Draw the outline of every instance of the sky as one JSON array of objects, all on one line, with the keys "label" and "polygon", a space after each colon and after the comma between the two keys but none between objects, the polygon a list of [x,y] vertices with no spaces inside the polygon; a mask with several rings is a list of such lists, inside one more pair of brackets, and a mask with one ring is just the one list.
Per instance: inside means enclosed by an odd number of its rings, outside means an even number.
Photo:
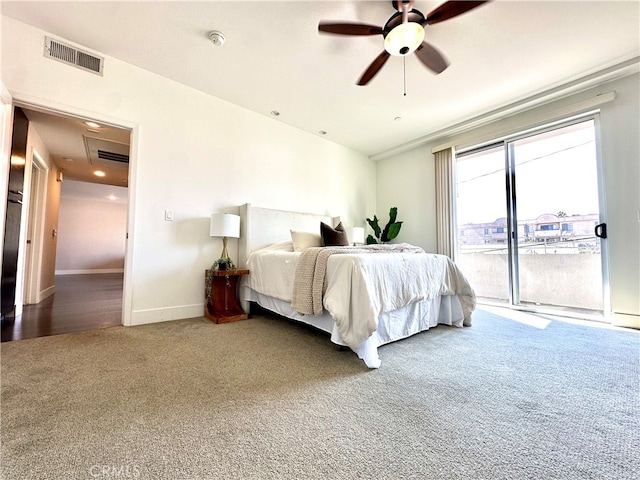
[{"label": "sky", "polygon": [[[599,210],[595,133],[592,120],[580,124],[522,139],[514,142],[517,206],[517,214],[519,221],[535,219],[542,214],[564,212],[568,215],[579,214],[597,214]],[[490,223],[506,215],[505,154],[502,147],[487,152],[459,158],[457,164],[457,217],[459,225],[469,223]]]}]

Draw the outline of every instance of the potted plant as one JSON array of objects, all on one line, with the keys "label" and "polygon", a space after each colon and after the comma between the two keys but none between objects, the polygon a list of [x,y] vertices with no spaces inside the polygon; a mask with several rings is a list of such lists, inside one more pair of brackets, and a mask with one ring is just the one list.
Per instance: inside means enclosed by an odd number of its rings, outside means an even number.
[{"label": "potted plant", "polygon": [[369,234],[366,240],[366,244],[388,243],[389,242],[397,237],[401,229],[402,221],[396,221],[397,217],[397,207],[392,207],[389,212],[389,220],[382,230],[379,225],[379,220],[375,214],[373,220],[369,218],[365,219],[373,231],[374,235]]}]

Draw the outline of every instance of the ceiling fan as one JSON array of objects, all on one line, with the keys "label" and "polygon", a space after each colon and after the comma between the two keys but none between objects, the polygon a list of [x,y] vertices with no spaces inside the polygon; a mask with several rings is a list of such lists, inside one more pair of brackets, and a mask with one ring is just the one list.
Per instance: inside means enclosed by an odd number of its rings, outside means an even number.
[{"label": "ceiling fan", "polygon": [[437,74],[441,73],[448,67],[448,63],[443,56],[436,48],[424,41],[425,32],[423,27],[448,20],[464,13],[487,2],[485,1],[447,1],[425,16],[419,11],[413,8],[415,0],[392,0],[393,8],[397,10],[387,21],[383,27],[359,23],[346,23],[320,22],[318,28],[319,32],[342,35],[361,36],[382,35],[384,39],[384,50],[369,66],[357,83],[362,86],[367,84],[380,70],[391,55],[396,56],[405,56],[411,53],[415,52],[419,60],[428,68]]}]

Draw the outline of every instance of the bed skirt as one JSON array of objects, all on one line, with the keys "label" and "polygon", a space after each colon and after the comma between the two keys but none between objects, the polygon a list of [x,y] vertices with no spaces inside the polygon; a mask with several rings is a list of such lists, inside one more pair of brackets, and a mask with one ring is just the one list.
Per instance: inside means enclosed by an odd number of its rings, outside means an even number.
[{"label": "bed skirt", "polygon": [[[370,368],[378,368],[381,363],[378,353],[378,347],[382,345],[406,338],[440,324],[462,327],[464,320],[463,310],[459,298],[455,295],[444,295],[431,300],[410,304],[400,309],[382,314],[378,317],[378,326],[376,331],[354,351],[365,363]],[[280,315],[309,325],[329,333],[332,342],[338,345],[347,346],[340,336],[336,325],[329,312],[325,311],[322,315],[303,315],[293,310],[290,303],[282,300],[261,294],[246,286],[242,286],[240,295],[243,301],[254,302],[266,309]]]}]

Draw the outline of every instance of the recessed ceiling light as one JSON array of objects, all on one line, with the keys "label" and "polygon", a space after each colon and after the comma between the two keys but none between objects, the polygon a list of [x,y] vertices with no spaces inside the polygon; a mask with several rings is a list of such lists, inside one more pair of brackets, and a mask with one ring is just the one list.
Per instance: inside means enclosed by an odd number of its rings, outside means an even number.
[{"label": "recessed ceiling light", "polygon": [[272,116],[276,116],[276,117],[280,115],[280,112],[276,111],[277,110],[273,110],[270,112]]},{"label": "recessed ceiling light", "polygon": [[326,131],[322,130],[321,129],[318,133],[321,135],[326,135],[327,133]]},{"label": "recessed ceiling light", "polygon": [[107,197],[109,200],[113,200],[112,201],[117,199],[118,198],[114,195],[112,194]]},{"label": "recessed ceiling light", "polygon": [[95,128],[100,128],[101,126],[95,122],[90,121],[86,121],[85,124],[90,127]]},{"label": "recessed ceiling light", "polygon": [[97,177],[102,177],[106,176],[105,172],[97,170],[98,171],[94,171],[94,175],[99,176]]},{"label": "recessed ceiling light", "polygon": [[64,158],[65,161],[69,163],[72,163],[74,160],[70,158]]},{"label": "recessed ceiling light", "polygon": [[398,116],[394,118],[395,121],[399,121],[402,120],[402,117]]}]

